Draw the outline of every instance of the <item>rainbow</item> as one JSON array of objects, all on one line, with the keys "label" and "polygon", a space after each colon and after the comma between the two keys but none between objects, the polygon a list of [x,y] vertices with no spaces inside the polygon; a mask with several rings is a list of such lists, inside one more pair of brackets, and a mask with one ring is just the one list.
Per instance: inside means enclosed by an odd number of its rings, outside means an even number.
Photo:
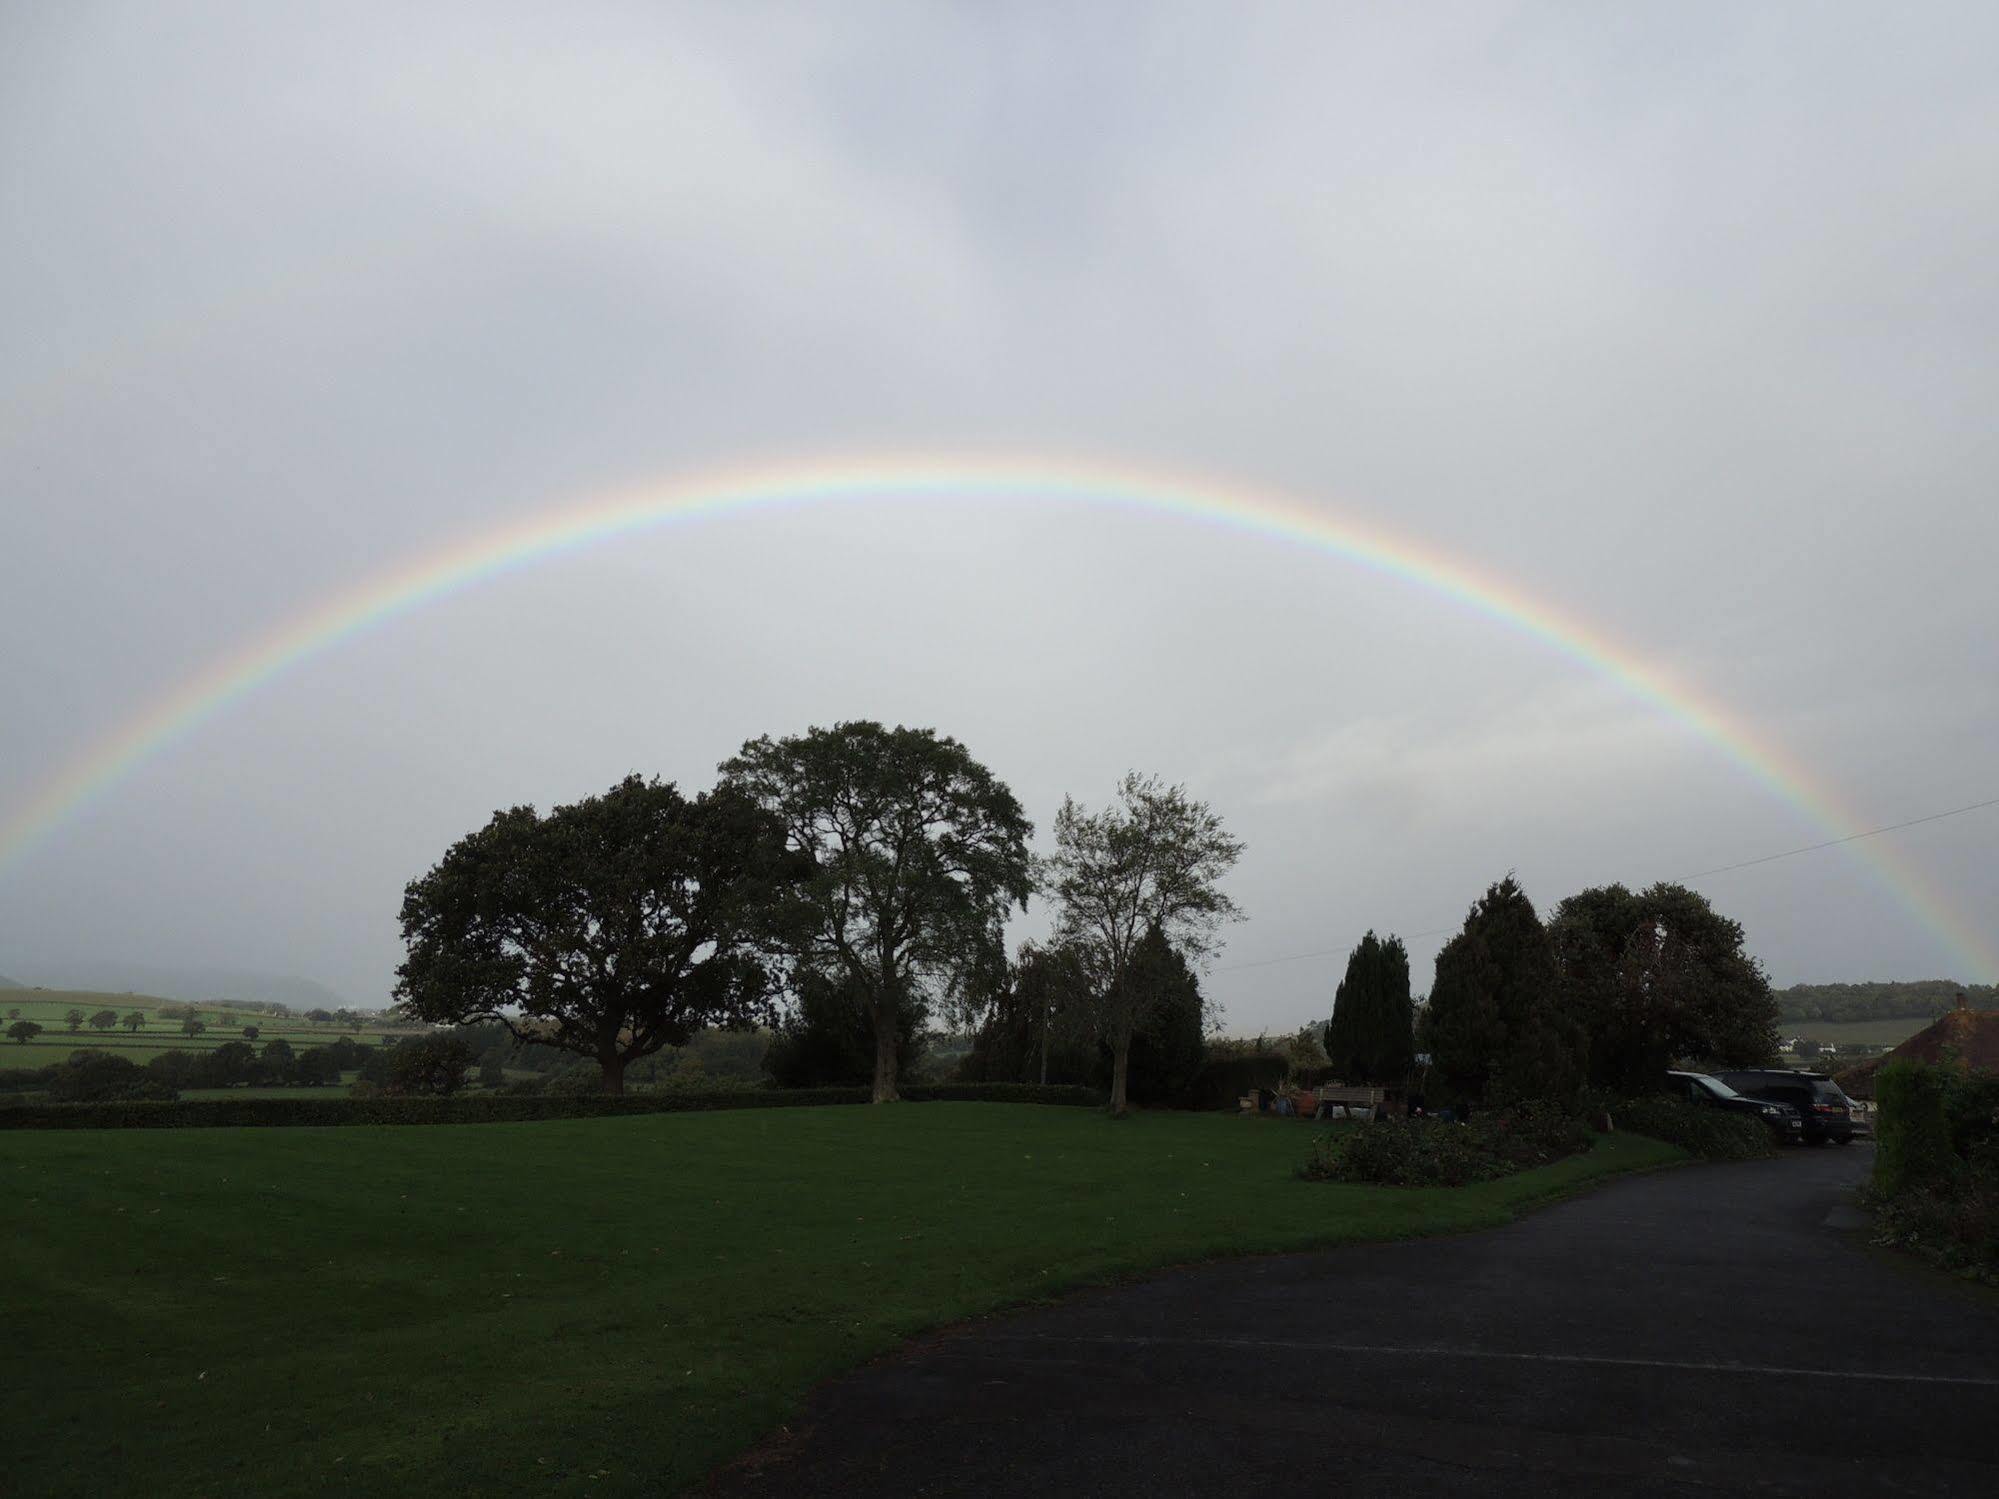
[{"label": "rainbow", "polygon": [[[269,635],[214,661],[80,753],[0,826],[0,872],[17,863],[56,827],[146,761],[273,679],[350,638],[463,590],[549,559],[645,530],[788,507],[896,499],[976,504],[1071,504],[1219,526],[1240,534],[1298,544],[1413,585],[1534,639],[1684,725],[1836,838],[1850,837],[1864,825],[1793,758],[1738,717],[1572,616],[1421,542],[1269,492],[1091,463],[994,458],[871,458],[725,471],[632,487],[562,503],[380,572],[288,619]],[[1946,948],[1968,978],[1999,972],[1999,954],[1883,844],[1853,849],[1892,896]]]}]

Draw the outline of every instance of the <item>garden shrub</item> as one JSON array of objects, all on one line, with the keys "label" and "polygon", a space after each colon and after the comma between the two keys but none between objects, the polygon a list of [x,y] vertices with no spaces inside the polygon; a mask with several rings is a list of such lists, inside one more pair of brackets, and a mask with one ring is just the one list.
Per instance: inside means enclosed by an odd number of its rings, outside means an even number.
[{"label": "garden shrub", "polygon": [[1958,1163],[1946,1104],[1949,1080],[1947,1069],[1901,1060],[1882,1068],[1875,1085],[1878,1114],[1874,1186],[1887,1197],[1948,1181]]},{"label": "garden shrub", "polygon": [[1646,1096],[1609,1103],[1606,1110],[1617,1129],[1657,1139],[1681,1148],[1697,1158],[1710,1161],[1740,1161],[1774,1155],[1777,1145],[1770,1129],[1754,1116],[1697,1105],[1688,1101],[1660,1096]]},{"label": "garden shrub", "polygon": [[1900,1060],[1884,1068],[1876,1080],[1878,1150],[1873,1182],[1866,1196],[1885,1242],[1921,1253],[1957,1273],[1999,1284],[1999,1076],[1954,1065],[1928,1065]]},{"label": "garden shrub", "polygon": [[[700,1093],[666,1091],[618,1095],[520,1096],[509,1091],[448,1097],[314,1096],[309,1090],[299,1096],[64,1105],[28,1103],[0,1111],[0,1128],[136,1128],[476,1124],[736,1109],[868,1103],[871,1091],[866,1086],[782,1090],[735,1090]],[[1015,1084],[912,1085],[901,1090],[906,1102],[976,1101],[1098,1107],[1105,1099],[1098,1090],[1077,1086]]]},{"label": "garden shrub", "polygon": [[1426,1117],[1375,1120],[1340,1126],[1317,1137],[1303,1174],[1310,1179],[1381,1185],[1459,1186],[1513,1174],[1588,1150],[1593,1139],[1585,1126],[1561,1108],[1540,1102],[1480,1115],[1467,1124]]}]

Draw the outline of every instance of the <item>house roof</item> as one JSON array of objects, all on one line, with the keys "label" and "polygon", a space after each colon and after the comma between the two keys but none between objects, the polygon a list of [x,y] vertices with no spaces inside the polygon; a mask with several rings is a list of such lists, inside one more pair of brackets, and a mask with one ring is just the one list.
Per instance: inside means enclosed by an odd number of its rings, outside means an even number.
[{"label": "house roof", "polygon": [[1927,1063],[1954,1062],[1978,1071],[1999,1071],[1999,1011],[1980,1011],[1962,1007],[1952,1010],[1887,1053],[1835,1074],[1835,1081],[1851,1096],[1871,1099],[1875,1074],[1887,1063],[1900,1057]]}]

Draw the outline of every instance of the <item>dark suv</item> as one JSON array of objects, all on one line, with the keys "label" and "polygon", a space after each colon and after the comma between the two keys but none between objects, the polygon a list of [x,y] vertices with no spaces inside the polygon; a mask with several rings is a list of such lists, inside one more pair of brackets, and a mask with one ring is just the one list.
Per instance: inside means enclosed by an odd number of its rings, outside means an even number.
[{"label": "dark suv", "polygon": [[1702,1106],[1755,1116],[1768,1126],[1779,1140],[1797,1143],[1801,1140],[1803,1125],[1799,1110],[1787,1102],[1747,1097],[1726,1082],[1708,1074],[1674,1071],[1667,1074],[1666,1092],[1669,1096]]},{"label": "dark suv", "polygon": [[1786,1104],[1796,1108],[1801,1115],[1803,1140],[1813,1144],[1833,1143],[1850,1144],[1856,1133],[1849,1099],[1832,1079],[1823,1074],[1796,1070],[1758,1069],[1722,1072],[1719,1078],[1739,1093],[1755,1099]]}]

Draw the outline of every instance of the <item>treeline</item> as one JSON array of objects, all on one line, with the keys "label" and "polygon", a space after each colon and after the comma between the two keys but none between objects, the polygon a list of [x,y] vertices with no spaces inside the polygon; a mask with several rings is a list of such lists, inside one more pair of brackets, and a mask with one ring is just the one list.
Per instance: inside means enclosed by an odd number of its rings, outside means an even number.
[{"label": "treeline", "polygon": [[686,796],[673,784],[630,776],[605,793],[540,814],[530,805],[501,810],[405,889],[397,996],[406,1014],[435,1025],[500,1024],[517,1043],[565,1051],[594,1064],[603,1091],[621,1093],[633,1071],[705,1030],[780,1025],[768,1066],[783,1079],[819,1078],[865,1066],[875,1101],[893,1100],[931,1030],[963,1031],[981,1023],[1009,981],[1004,924],[1038,892],[1053,901],[1064,956],[1085,974],[1076,1016],[1107,1055],[1113,1109],[1125,1107],[1135,1048],[1158,1026],[1160,951],[1197,963],[1237,911],[1219,884],[1242,850],[1207,806],[1153,777],[1127,774],[1110,805],[1093,810],[1066,799],[1054,818],[1055,853],[1043,863],[1029,853],[1033,827],[1011,790],[954,738],[862,720],[744,744],[709,790]]},{"label": "treeline", "polygon": [[[1616,885],[1586,890],[1561,901],[1546,923],[1511,876],[1492,885],[1439,953],[1428,1003],[1413,1002],[1407,953],[1400,939],[1368,932],[1351,952],[1327,1022],[1278,1041],[1217,1043],[1203,1038],[1204,1007],[1196,976],[1170,946],[1148,933],[1126,978],[1147,997],[1131,1054],[1134,1099],[1197,1107],[1222,1106],[1251,1088],[1336,1081],[1383,1086],[1449,1106],[1547,1101],[1573,1107],[1591,1094],[1632,1095],[1653,1090],[1676,1063],[1719,1067],[1764,1064],[1776,1054],[1776,1007],[1764,972],[1745,950],[1743,929],[1685,886],[1659,884],[1637,893]],[[1089,970],[1059,941],[1024,947],[989,1004],[961,1077],[977,1081],[1103,1083],[1110,1060],[1090,1019],[1096,1013]]]},{"label": "treeline", "polygon": [[1999,1009],[1999,986],[1962,985],[1948,979],[1855,983],[1797,984],[1775,992],[1781,1020],[1857,1021],[1891,1019],[1935,1019],[1954,1007],[1961,993],[1973,1009]]},{"label": "treeline", "polygon": [[[1511,876],[1491,886],[1440,953],[1428,1003],[1417,1012],[1402,943],[1370,933],[1357,945],[1314,1054],[1216,1047],[1197,971],[1237,911],[1220,884],[1243,850],[1208,806],[1154,777],[1128,773],[1108,804],[1090,809],[1067,797],[1054,818],[1052,855],[1030,856],[1032,826],[1011,790],[957,741],[928,730],[855,722],[747,742],[702,793],[632,775],[604,793],[541,814],[529,805],[498,811],[404,891],[400,1013],[458,1031],[466,1066],[516,1089],[675,1087],[698,1036],[772,1028],[760,1071],[785,1087],[868,1083],[877,1102],[895,1098],[941,1029],[973,1038],[953,1071],[966,1081],[1100,1085],[1117,1111],[1128,1103],[1219,1103],[1274,1072],[1419,1087],[1462,1101],[1580,1098],[1585,1091],[1651,1088],[1675,1061],[1746,1066],[1774,1056],[1777,1007],[1739,927],[1683,886],[1600,887],[1564,899],[1545,923]],[[1038,894],[1054,908],[1051,937],[1007,953],[1004,923]]]},{"label": "treeline", "polygon": [[280,1086],[314,1088],[340,1084],[347,1072],[357,1072],[361,1083],[387,1091],[395,1090],[399,1051],[415,1057],[428,1037],[370,1047],[348,1036],[328,1044],[295,1050],[285,1038],[272,1038],[260,1048],[240,1039],[207,1050],[179,1049],[160,1052],[142,1067],[120,1053],[93,1048],[74,1051],[62,1061],[45,1067],[0,1069],[0,1095],[45,1095],[52,1102],[94,1102],[172,1100],[185,1090]]}]

